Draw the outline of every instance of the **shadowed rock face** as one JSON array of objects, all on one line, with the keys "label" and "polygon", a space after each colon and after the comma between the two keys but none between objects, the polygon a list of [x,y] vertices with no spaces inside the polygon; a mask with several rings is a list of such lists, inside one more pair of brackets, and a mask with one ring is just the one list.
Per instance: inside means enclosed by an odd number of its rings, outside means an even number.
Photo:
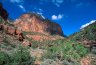
[{"label": "shadowed rock face", "polygon": [[54,22],[52,22],[49,20],[45,20],[46,25],[45,23],[46,27],[47,25],[46,31],[50,33],[52,35],[56,34],[57,35],[64,36],[61,28],[60,25]]},{"label": "shadowed rock face", "polygon": [[18,19],[14,22],[14,25],[23,31],[30,32],[37,32],[45,34],[58,35],[63,36],[63,33],[61,28],[60,25],[54,22],[52,22],[49,20],[43,19],[41,16],[34,13],[26,13],[28,14],[24,14]]},{"label": "shadowed rock face", "polygon": [[7,11],[3,8],[2,4],[0,2],[0,16],[5,20],[7,20],[8,16],[8,15]]}]

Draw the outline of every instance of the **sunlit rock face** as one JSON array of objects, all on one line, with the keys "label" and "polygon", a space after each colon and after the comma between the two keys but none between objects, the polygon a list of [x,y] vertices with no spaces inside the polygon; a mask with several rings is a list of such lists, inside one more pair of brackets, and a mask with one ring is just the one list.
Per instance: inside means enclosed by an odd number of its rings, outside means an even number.
[{"label": "sunlit rock face", "polygon": [[58,35],[63,36],[63,33],[61,28],[60,25],[54,22],[52,22],[49,20],[43,19],[40,15],[33,13],[26,13],[28,14],[23,14],[20,18],[15,21],[14,24],[15,26],[23,31],[28,32],[36,32],[46,34]]},{"label": "sunlit rock face", "polygon": [[9,19],[8,18],[8,13],[3,7],[1,2],[0,4],[0,16],[5,20]]}]

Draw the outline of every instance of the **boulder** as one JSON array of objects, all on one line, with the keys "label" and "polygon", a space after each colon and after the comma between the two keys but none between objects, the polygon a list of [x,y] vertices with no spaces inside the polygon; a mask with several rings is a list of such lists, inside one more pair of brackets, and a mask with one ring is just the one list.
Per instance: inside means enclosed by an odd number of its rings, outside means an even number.
[{"label": "boulder", "polygon": [[8,26],[7,25],[6,33],[12,35],[16,34],[15,33],[15,31],[14,27]]},{"label": "boulder", "polygon": [[22,46],[27,46],[31,47],[31,43],[27,40],[24,40],[22,44],[24,45]]}]

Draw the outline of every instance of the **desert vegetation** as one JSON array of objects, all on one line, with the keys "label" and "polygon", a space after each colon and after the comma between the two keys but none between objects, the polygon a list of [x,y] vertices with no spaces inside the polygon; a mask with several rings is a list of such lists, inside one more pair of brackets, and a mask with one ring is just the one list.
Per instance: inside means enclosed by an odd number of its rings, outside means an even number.
[{"label": "desert vegetation", "polygon": [[13,53],[8,53],[1,51],[0,52],[0,65],[33,65],[35,60],[35,58],[31,57],[29,53],[28,48],[22,47],[24,46],[19,46],[18,48],[14,49],[15,50],[11,52]]},{"label": "desert vegetation", "polygon": [[[86,65],[96,65],[96,33],[96,21],[95,23],[90,25],[83,29],[79,32],[77,32],[72,35],[68,37],[64,36],[66,37],[61,38],[60,35],[43,34],[41,33],[35,32],[31,32],[21,31],[16,28],[13,24],[5,20],[4,21],[2,17],[0,17],[0,65]],[[32,15],[30,17],[36,16],[36,18],[40,18],[38,19],[42,20],[41,16],[38,16],[38,14],[32,13],[27,13]],[[56,33],[56,31],[52,31],[52,33]],[[48,24],[51,25],[49,24],[53,22],[51,22],[48,20],[49,21]],[[24,15],[20,18],[24,17]],[[52,28],[51,26],[50,29]],[[46,21],[45,23],[47,23]],[[53,24],[52,25],[53,27]]]}]

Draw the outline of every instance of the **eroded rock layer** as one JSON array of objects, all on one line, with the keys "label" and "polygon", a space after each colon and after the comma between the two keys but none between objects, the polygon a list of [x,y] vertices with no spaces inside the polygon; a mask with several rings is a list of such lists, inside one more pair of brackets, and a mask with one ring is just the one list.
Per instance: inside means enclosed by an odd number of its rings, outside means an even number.
[{"label": "eroded rock layer", "polygon": [[15,26],[23,31],[30,32],[37,32],[45,34],[49,34],[56,35],[54,34],[58,35],[63,36],[63,33],[61,28],[60,25],[54,22],[52,22],[49,20],[43,19],[40,15],[33,13],[26,13],[28,14],[23,14],[20,18],[15,21],[14,24]]}]

